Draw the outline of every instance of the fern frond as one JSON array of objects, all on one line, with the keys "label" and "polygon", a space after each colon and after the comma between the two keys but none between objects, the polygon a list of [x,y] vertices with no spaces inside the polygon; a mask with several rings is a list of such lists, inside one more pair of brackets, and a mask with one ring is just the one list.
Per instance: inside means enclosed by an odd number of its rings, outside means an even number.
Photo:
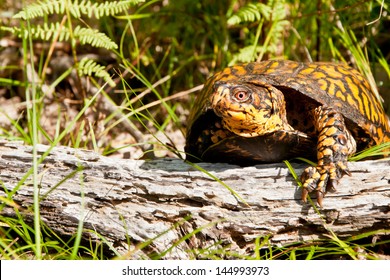
[{"label": "fern frond", "polygon": [[113,81],[109,74],[105,69],[105,67],[86,57],[79,62],[77,69],[80,76],[84,76],[86,75],[91,76],[93,75],[97,77],[101,78],[106,82],[112,87],[116,86],[115,82]]},{"label": "fern frond", "polygon": [[251,45],[242,48],[238,51],[240,52],[236,54],[234,54],[232,59],[229,63],[229,67],[230,66],[234,65],[239,62],[242,63],[252,62],[256,58],[258,53],[259,53],[262,48],[261,46],[255,46]]},{"label": "fern frond", "polygon": [[286,17],[286,7],[285,9],[286,1],[284,0],[269,0],[267,4],[272,10],[270,11],[272,16],[272,21],[280,21],[285,19]]},{"label": "fern frond", "polygon": [[69,9],[70,14],[75,18],[79,18],[83,15],[88,15],[89,18],[93,15],[97,18],[104,16],[112,16],[122,12],[128,9],[132,6],[145,1],[145,0],[112,1],[106,1],[102,3],[98,3],[87,0],[82,0],[81,2],[78,0],[71,2],[60,0],[48,0],[44,2],[42,0],[27,6],[21,11],[14,16],[14,18],[21,18],[25,20],[38,17],[42,17],[46,15],[57,14],[65,14],[67,5]]},{"label": "fern frond", "polygon": [[[97,18],[99,18],[103,16],[112,16],[122,12],[137,4],[146,1],[144,0],[131,0],[129,1],[107,1],[103,3],[97,4],[99,3],[94,3],[91,7],[89,3],[87,3],[82,5],[82,7],[80,3],[81,10],[80,8],[80,11],[87,11],[88,16],[91,18],[92,14]],[[86,1],[84,2],[88,2],[90,1]]]},{"label": "fern frond", "polygon": [[[245,46],[240,49],[238,53],[234,54],[228,65],[233,65],[239,62],[248,62],[256,60],[259,61],[262,59],[265,52],[276,53],[280,45],[280,41],[290,21],[285,20],[286,16],[285,6],[286,4],[286,0],[268,0],[266,4],[258,3],[256,4],[250,3],[238,10],[236,14],[229,18],[228,23],[231,25],[241,23],[246,21],[253,22],[258,21],[257,33],[250,45]],[[260,35],[263,35],[262,45],[258,46]],[[265,25],[267,33],[261,34],[264,28]]]},{"label": "fern frond", "polygon": [[18,13],[14,15],[14,18],[21,18],[25,20],[28,19],[39,17],[41,17],[45,15],[56,14],[64,14],[66,1],[51,1],[49,0],[45,2],[39,1],[36,3],[31,4],[27,6],[21,11]]},{"label": "fern frond", "polygon": [[[27,39],[30,33],[33,39],[39,39],[47,41],[49,41],[57,31],[61,28],[60,23],[56,22],[58,23],[51,23],[49,26],[46,22],[41,26],[42,25],[36,26],[31,26],[31,27],[30,31],[26,29],[24,29],[17,27],[1,27],[1,30],[7,31],[11,33],[20,38]],[[70,35],[67,29],[63,26],[60,33],[59,40],[60,41],[68,40]]]},{"label": "fern frond", "polygon": [[95,29],[85,28],[78,26],[74,29],[73,33],[75,38],[79,40],[81,44],[89,44],[95,47],[102,47],[108,49],[116,49],[118,48],[117,44],[110,39],[106,34],[102,33]]},{"label": "fern frond", "polygon": [[271,12],[271,8],[268,6],[262,3],[250,3],[242,7],[232,16],[227,21],[228,25],[236,25],[242,22],[253,22],[258,21],[260,20],[262,16],[267,19],[269,19]]},{"label": "fern frond", "polygon": [[[76,26],[73,32],[73,37],[77,40],[82,44],[89,44],[95,47],[102,47],[108,49],[115,49],[118,47],[116,43],[111,40],[107,35],[98,31],[98,30]],[[52,23],[49,25],[45,23],[41,26],[31,26],[30,33],[34,39],[39,39],[47,41],[51,40],[56,32],[61,28],[58,40],[61,41],[65,41],[69,40],[70,36],[69,30],[66,26],[62,26],[58,23]],[[22,29],[17,27],[1,27],[1,30],[7,31],[12,33],[20,38],[28,38],[30,32],[26,29]]]}]

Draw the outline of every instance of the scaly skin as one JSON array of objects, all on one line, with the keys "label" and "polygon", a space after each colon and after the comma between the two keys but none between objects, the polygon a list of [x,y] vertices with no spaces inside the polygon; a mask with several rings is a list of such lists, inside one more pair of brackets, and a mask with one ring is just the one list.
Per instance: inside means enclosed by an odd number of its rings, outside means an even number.
[{"label": "scaly skin", "polygon": [[317,155],[318,165],[315,167],[307,167],[301,177],[303,184],[302,199],[305,203],[309,192],[316,191],[318,204],[322,206],[323,197],[327,191],[334,190],[339,180],[344,173],[350,175],[348,170],[347,163],[348,156],[352,154],[356,151],[356,142],[346,127],[343,116],[332,108],[322,107],[315,108],[314,112],[316,129],[318,133]]}]

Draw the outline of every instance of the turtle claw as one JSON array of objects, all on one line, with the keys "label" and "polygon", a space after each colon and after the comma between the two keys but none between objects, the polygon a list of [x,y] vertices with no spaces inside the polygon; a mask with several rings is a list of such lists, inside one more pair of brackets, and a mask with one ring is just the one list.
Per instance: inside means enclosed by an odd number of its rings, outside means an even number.
[{"label": "turtle claw", "polygon": [[343,174],[350,176],[351,176],[351,174],[349,170],[347,169],[342,169]]},{"label": "turtle claw", "polygon": [[307,201],[307,199],[309,192],[307,188],[303,188],[302,191],[301,199],[305,204]]},{"label": "turtle claw", "polygon": [[303,185],[301,200],[306,203],[308,195],[312,192],[316,191],[317,201],[318,205],[322,207],[324,197],[327,192],[332,192],[336,191],[336,187],[340,178],[345,174],[350,175],[350,172],[345,164],[340,163],[338,164],[332,164],[324,166],[319,166],[315,167],[311,166],[305,169],[301,177]]},{"label": "turtle claw", "polygon": [[317,202],[320,208],[321,207],[323,206],[323,202],[324,194],[322,191],[318,190],[316,191],[317,197]]},{"label": "turtle claw", "polygon": [[[323,206],[323,202],[324,194],[322,191],[318,190],[316,192],[317,202],[319,207],[321,207]],[[307,188],[304,188],[302,191],[302,200],[305,204],[307,202],[307,198],[309,194],[309,192]]]}]

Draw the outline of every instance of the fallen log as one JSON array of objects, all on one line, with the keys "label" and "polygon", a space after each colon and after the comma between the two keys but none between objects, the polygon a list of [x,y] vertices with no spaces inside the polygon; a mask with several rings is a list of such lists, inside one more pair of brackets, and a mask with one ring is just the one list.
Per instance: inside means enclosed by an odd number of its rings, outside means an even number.
[{"label": "fallen log", "polygon": [[[83,239],[99,242],[104,238],[110,249],[133,258],[144,258],[156,254],[168,259],[183,259],[196,258],[200,248],[230,246],[230,250],[243,254],[252,254],[256,237],[268,237],[268,244],[277,246],[299,241],[317,240],[328,235],[330,230],[340,237],[348,237],[365,232],[390,228],[390,159],[349,163],[352,176],[343,176],[336,192],[327,194],[323,207],[317,211],[313,204],[300,202],[300,190],[284,163],[260,165],[242,168],[234,165],[204,163],[193,165],[178,159],[140,160],[126,160],[101,156],[95,152],[65,147],[56,147],[47,152],[50,146],[36,145],[39,156],[45,156],[38,169],[40,200],[40,210],[42,221],[60,236],[71,236],[76,233],[79,221],[83,220]],[[25,215],[26,221],[32,223],[33,187],[29,171],[32,165],[32,148],[21,143],[0,140],[0,196],[11,196],[18,206],[7,205],[2,208],[1,215],[15,217],[15,206]],[[306,165],[293,163],[296,172],[300,174]]]}]

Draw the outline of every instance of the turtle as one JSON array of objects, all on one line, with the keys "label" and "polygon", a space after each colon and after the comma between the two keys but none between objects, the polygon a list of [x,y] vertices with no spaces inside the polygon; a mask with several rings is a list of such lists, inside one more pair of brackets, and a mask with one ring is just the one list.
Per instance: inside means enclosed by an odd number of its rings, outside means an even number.
[{"label": "turtle", "polygon": [[346,174],[350,175],[347,162],[349,156],[369,147],[390,141],[390,121],[380,101],[375,95],[367,80],[355,69],[343,63],[325,62],[299,62],[288,60],[268,60],[259,62],[252,62],[228,67],[210,77],[197,97],[189,115],[185,146],[186,160],[193,162],[224,162],[244,166],[270,162],[279,162],[300,157],[316,160],[318,165],[306,167],[301,176],[302,186],[302,199],[305,203],[309,194],[313,192],[317,198],[317,204],[321,206],[325,194],[330,190],[334,191],[340,178]]}]

